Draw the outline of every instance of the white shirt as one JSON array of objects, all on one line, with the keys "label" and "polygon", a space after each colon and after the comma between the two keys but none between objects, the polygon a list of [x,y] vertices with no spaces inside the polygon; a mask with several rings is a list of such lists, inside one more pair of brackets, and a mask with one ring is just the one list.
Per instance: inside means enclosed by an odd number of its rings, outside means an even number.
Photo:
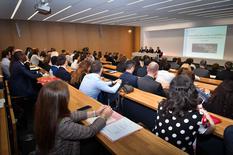
[{"label": "white shirt", "polygon": [[2,59],[1,65],[3,72],[6,76],[10,77],[10,73],[9,69],[10,65],[10,60],[9,59],[5,57],[5,58]]},{"label": "white shirt", "polygon": [[44,59],[43,58],[38,56],[39,55],[34,54],[34,56],[33,54],[30,60],[31,64],[38,66],[39,62],[39,61],[43,61]]},{"label": "white shirt", "polygon": [[175,76],[174,74],[169,72],[165,70],[159,70],[157,74],[156,81],[162,84],[163,87],[168,87],[169,86],[171,81],[172,81]]},{"label": "white shirt", "polygon": [[58,56],[59,55],[57,51],[53,51],[52,53],[51,51],[51,58],[54,56]]},{"label": "white shirt", "polygon": [[74,71],[77,70],[78,66],[78,60],[77,59],[75,60],[74,61],[71,65],[71,69]]}]

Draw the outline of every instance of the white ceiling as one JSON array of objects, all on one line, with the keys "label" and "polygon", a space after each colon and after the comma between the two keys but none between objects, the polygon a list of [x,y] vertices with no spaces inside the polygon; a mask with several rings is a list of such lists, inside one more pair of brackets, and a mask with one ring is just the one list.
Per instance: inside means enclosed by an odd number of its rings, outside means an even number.
[{"label": "white ceiling", "polygon": [[[121,25],[144,26],[152,24],[176,23],[183,22],[206,20],[228,18],[233,18],[233,0],[49,0],[52,11],[50,15],[43,15],[38,13],[33,17],[30,20],[42,21],[53,14],[54,16],[46,20],[47,21],[65,22],[98,24]],[[34,5],[36,0],[22,0],[21,4],[13,19],[27,20],[30,17],[35,13]],[[18,0],[0,0],[0,19],[10,19],[11,16],[17,4]],[[66,8],[62,13],[54,14]]]}]

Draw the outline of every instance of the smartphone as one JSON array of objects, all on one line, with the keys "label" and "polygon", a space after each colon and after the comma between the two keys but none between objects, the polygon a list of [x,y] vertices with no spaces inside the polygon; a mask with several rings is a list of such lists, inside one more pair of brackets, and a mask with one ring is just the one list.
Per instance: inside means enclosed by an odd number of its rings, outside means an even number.
[{"label": "smartphone", "polygon": [[89,109],[93,107],[89,106],[91,105],[87,105],[83,107],[76,109],[79,111],[84,111]]}]

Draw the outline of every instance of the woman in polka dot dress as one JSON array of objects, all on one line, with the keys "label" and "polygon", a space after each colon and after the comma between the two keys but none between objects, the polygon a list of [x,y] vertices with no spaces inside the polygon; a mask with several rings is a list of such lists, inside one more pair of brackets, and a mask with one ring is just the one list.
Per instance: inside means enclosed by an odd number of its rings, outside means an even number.
[{"label": "woman in polka dot dress", "polygon": [[[199,133],[202,132],[202,134],[208,134],[212,132],[214,128],[214,123],[206,111],[198,106],[199,103],[198,98],[198,93],[190,77],[184,74],[181,74],[174,78],[171,83],[169,89],[168,98],[162,101],[159,105],[157,112],[156,124],[153,132],[158,136],[162,138],[181,149],[186,152],[190,154],[194,154],[194,150],[195,140],[199,130]],[[203,129],[202,120],[204,114],[209,122],[209,127]]]}]

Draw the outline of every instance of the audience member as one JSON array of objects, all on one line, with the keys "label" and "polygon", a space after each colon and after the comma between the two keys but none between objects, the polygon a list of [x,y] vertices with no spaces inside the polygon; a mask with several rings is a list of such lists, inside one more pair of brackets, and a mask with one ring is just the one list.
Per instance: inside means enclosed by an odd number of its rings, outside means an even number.
[{"label": "audience member", "polygon": [[150,53],[154,53],[154,49],[151,47],[150,46],[148,52]]},{"label": "audience member", "polygon": [[35,48],[37,49],[33,49],[33,53],[31,59],[30,58],[30,63],[37,66],[39,65],[39,62],[44,60],[42,57],[38,56],[39,52],[39,49]]},{"label": "audience member", "polygon": [[189,64],[192,70],[196,69],[195,63],[194,65],[193,62],[194,60],[191,58],[187,58],[185,62],[185,63]]},{"label": "audience member", "polygon": [[147,75],[146,75],[143,77],[139,78],[137,82],[138,88],[144,91],[148,92],[162,96],[166,96],[164,91],[160,83],[156,81],[155,82],[155,78],[157,74],[159,67],[159,65],[155,62],[151,62],[147,67]]},{"label": "audience member", "polygon": [[53,56],[51,59],[51,64],[52,64],[49,72],[51,76],[52,75],[56,75],[54,74],[58,71],[59,67],[58,65],[57,67],[57,59],[58,57],[57,56]]},{"label": "audience member", "polygon": [[125,70],[125,64],[127,60],[128,59],[124,56],[122,56],[119,60],[119,62],[116,68],[117,71],[120,72],[124,72]]},{"label": "audience member", "polygon": [[137,75],[137,73],[138,69],[142,67],[140,63],[140,57],[139,56],[135,56],[133,59],[133,60],[135,63],[135,67],[133,73],[133,75]]},{"label": "audience member", "polygon": [[2,57],[1,66],[3,73],[4,78],[7,80],[9,80],[10,76],[10,69],[9,71],[10,66],[11,52],[7,50],[3,50],[2,53]]},{"label": "audience member", "polygon": [[64,54],[60,54],[57,59],[57,64],[59,67],[59,68],[54,75],[59,78],[67,82],[70,82],[71,78],[71,77],[70,73],[66,70],[67,64],[66,58]]},{"label": "audience member", "polygon": [[232,62],[228,61],[226,62],[224,68],[225,66],[225,69],[217,73],[216,78],[216,79],[223,80],[233,80],[233,72],[231,71],[232,67]]},{"label": "audience member", "polygon": [[172,60],[171,64],[170,62],[171,68],[172,69],[179,69],[180,66],[177,61],[178,61],[178,58],[174,57]]},{"label": "audience member", "polygon": [[214,91],[209,99],[207,104],[204,104],[204,106],[207,110],[216,114],[218,114],[222,116],[227,117],[231,119],[233,119],[233,85],[233,81],[231,80],[224,80]]},{"label": "audience member", "polygon": [[89,73],[91,68],[91,62],[86,60],[82,61],[79,65],[78,69],[74,72],[71,75],[71,79],[70,83],[78,89],[79,89],[81,83],[85,75]]},{"label": "audience member", "polygon": [[25,54],[30,61],[31,58],[33,53],[33,49],[31,47],[27,47],[25,51]]},{"label": "audience member", "polygon": [[225,127],[224,134],[224,141],[225,151],[225,155],[232,155],[233,153],[233,125],[228,126],[226,129]]},{"label": "audience member", "polygon": [[[85,154],[84,152],[88,150],[80,150],[80,140],[89,138],[95,136],[106,124],[107,119],[111,116],[112,112],[111,108],[107,106],[101,106],[98,110],[94,111],[75,111],[71,113],[68,107],[70,96],[67,84],[59,80],[48,83],[43,86],[39,94],[36,105],[35,120],[35,133],[37,148],[35,153],[40,155],[51,154]],[[91,125],[87,126],[78,123],[79,121],[84,120],[91,117],[96,117],[94,116],[99,116]]]},{"label": "audience member", "polygon": [[214,128],[214,123],[207,112],[202,108],[197,104],[199,104],[198,99],[198,94],[192,80],[186,75],[179,75],[173,79],[170,85],[169,91],[167,99],[165,99],[161,102],[159,104],[157,112],[157,116],[155,128],[154,127],[153,131],[156,135],[164,139],[177,147],[190,154],[194,154],[195,139],[196,139],[199,130],[197,129],[201,128],[203,113],[207,119],[210,123],[210,127],[206,130],[204,134],[208,134],[212,132]]},{"label": "audience member", "polygon": [[[87,95],[95,99],[97,99],[101,91],[109,93],[116,93],[119,88],[121,84],[121,80],[117,80],[112,82],[113,81],[106,82],[102,80],[100,76],[101,76],[103,69],[102,65],[100,61],[94,61],[91,66],[91,73],[86,75],[83,79],[80,86],[79,90],[86,94]],[[112,87],[110,86],[113,84],[114,84]]]},{"label": "audience member", "polygon": [[79,65],[78,66],[79,60],[79,54],[77,53],[73,56],[73,60],[71,65],[71,69],[74,71],[76,71]]},{"label": "audience member", "polygon": [[142,67],[137,70],[137,74],[136,75],[140,77],[145,77],[143,76],[147,75],[147,67],[150,63],[151,61],[150,57],[146,56],[144,56],[144,63],[143,67]]},{"label": "audience member", "polygon": [[202,60],[201,59],[199,68],[194,69],[195,76],[196,75],[200,77],[204,77],[209,78],[210,77],[210,73],[209,72],[206,68],[207,63],[206,60]]},{"label": "audience member", "polygon": [[38,66],[42,68],[48,72],[50,71],[51,66],[49,65],[50,61],[50,57],[51,56],[47,55],[42,59],[44,59],[41,63],[40,61]]},{"label": "audience member", "polygon": [[126,84],[130,85],[134,87],[137,87],[137,80],[138,80],[137,76],[133,75],[133,74],[135,67],[135,61],[131,60],[128,60],[126,63],[126,71],[120,76],[120,80],[121,78],[122,80],[123,85]]}]

